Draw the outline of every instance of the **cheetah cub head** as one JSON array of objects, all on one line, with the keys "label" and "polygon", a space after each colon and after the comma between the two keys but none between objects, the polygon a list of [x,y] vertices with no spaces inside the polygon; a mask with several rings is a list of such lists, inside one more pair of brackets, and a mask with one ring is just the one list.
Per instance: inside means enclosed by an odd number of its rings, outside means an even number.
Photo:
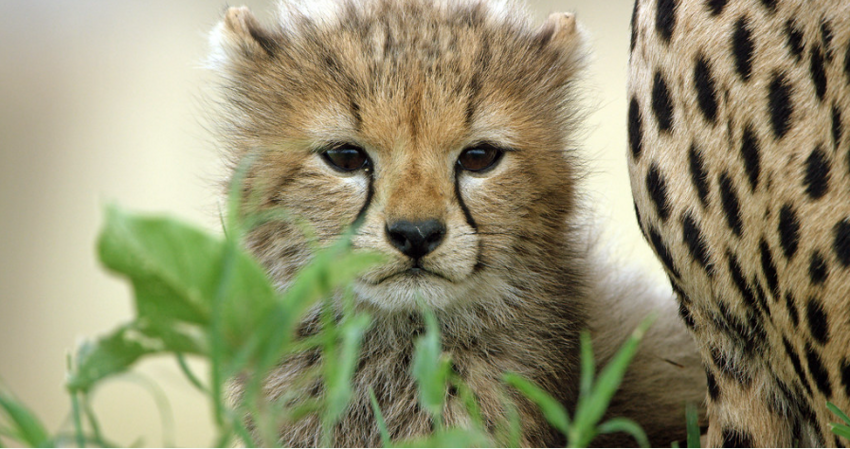
[{"label": "cheetah cub head", "polygon": [[291,1],[282,2],[275,25],[264,26],[245,8],[230,8],[213,33],[213,65],[222,77],[224,117],[220,124],[221,136],[236,162],[252,157],[244,187],[246,201],[261,211],[282,210],[295,219],[269,222],[250,231],[248,244],[282,288],[311,258],[312,248],[298,223],[307,222],[320,243],[330,243],[353,223],[360,223],[352,245],[386,255],[386,262],[359,277],[354,288],[358,301],[380,311],[403,311],[417,308],[417,297],[436,309],[491,304],[560,288],[572,275],[566,264],[571,252],[566,243],[575,202],[576,163],[568,150],[573,145],[568,132],[575,127],[576,109],[572,84],[581,62],[580,35],[571,14],[552,14],[539,29],[531,26],[524,13],[508,1],[444,0]]}]

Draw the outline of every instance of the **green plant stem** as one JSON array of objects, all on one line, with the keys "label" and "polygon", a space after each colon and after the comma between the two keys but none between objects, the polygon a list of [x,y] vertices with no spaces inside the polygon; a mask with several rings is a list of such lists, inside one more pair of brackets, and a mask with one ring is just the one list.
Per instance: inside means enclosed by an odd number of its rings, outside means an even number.
[{"label": "green plant stem", "polygon": [[82,422],[82,419],[79,401],[78,392],[71,392],[72,413],[75,431],[75,438],[77,446],[82,448],[86,446],[86,444]]},{"label": "green plant stem", "polygon": [[214,298],[212,318],[210,325],[210,334],[212,390],[212,397],[214,405],[214,414],[216,422],[220,429],[225,422],[224,413],[226,408],[223,398],[223,390],[226,377],[223,364],[224,346],[222,334],[222,311],[226,293],[234,270],[235,250],[236,242],[230,236],[226,241],[222,257],[222,267],[221,274]]},{"label": "green plant stem", "polygon": [[201,392],[209,395],[210,391],[205,387],[197,376],[193,373],[188,365],[184,355],[181,353],[177,353],[176,356],[177,361],[180,368],[183,373],[192,385],[196,387]]},{"label": "green plant stem", "polygon": [[100,430],[100,426],[92,409],[88,398],[85,394],[82,399],[82,409],[91,428],[94,440],[96,444],[102,447],[111,447],[104,439]]}]

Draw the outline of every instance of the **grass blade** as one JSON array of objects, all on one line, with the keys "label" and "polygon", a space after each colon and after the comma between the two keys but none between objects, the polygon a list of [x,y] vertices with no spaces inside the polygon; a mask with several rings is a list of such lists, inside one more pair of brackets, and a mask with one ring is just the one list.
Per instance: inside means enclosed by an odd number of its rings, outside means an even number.
[{"label": "grass blade", "polygon": [[13,428],[11,430],[19,436],[23,442],[33,447],[51,447],[53,444],[45,427],[32,411],[17,400],[10,396],[0,391],[0,409],[9,420],[9,424]]},{"label": "grass blade", "polygon": [[369,390],[370,400],[377,425],[381,436],[382,446],[385,447],[390,447],[392,443],[391,442],[389,433],[381,411],[372,387],[370,385]]},{"label": "grass blade", "polygon": [[827,407],[835,414],[843,420],[846,424],[850,425],[850,417],[837,407],[837,406],[830,402],[827,402]]},{"label": "grass blade", "polygon": [[700,433],[700,429],[698,419],[698,414],[696,406],[692,403],[688,403],[685,410],[686,416],[687,440],[687,448],[701,448]]},{"label": "grass blade", "polygon": [[639,446],[646,448],[650,446],[646,433],[643,430],[635,421],[625,418],[613,418],[598,426],[597,431],[601,434],[620,432],[624,432],[629,434],[634,437]]},{"label": "grass blade", "polygon": [[595,362],[592,351],[591,337],[587,331],[582,331],[580,336],[581,364],[580,390],[579,394],[580,398],[585,398],[589,397],[592,391],[593,381],[596,374]]},{"label": "grass blade", "polygon": [[564,434],[568,434],[570,423],[568,413],[560,403],[539,387],[521,377],[514,373],[506,373],[503,377],[504,381],[521,392],[527,398],[536,404],[540,408],[548,422]]},{"label": "grass blade", "polygon": [[[594,384],[590,396],[581,397],[576,409],[576,417],[569,440],[571,445],[582,447],[587,446],[595,435],[595,429],[597,424],[601,419],[615,393],[618,389],[629,364],[637,351],[640,341],[656,317],[650,316],[638,325],[624,344],[601,371]],[[591,352],[583,350],[583,359]],[[582,341],[588,342],[585,346],[589,346],[589,338]]]},{"label": "grass blade", "polygon": [[419,399],[422,407],[431,414],[436,429],[442,429],[442,414],[446,391],[446,384],[451,367],[450,362],[442,354],[439,326],[433,312],[427,311],[423,313],[426,324],[426,334],[416,340],[412,371],[417,383],[420,395]]},{"label": "grass blade", "polygon": [[850,440],[850,426],[847,426],[835,423],[830,423],[831,430],[834,434],[847,439]]}]

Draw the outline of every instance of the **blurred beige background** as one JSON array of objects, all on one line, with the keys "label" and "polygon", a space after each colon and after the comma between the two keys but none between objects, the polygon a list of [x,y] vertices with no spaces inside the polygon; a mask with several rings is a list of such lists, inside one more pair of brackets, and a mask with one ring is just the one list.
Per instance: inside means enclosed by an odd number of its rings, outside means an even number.
[{"label": "blurred beige background", "polygon": [[[65,357],[79,339],[107,331],[131,316],[130,290],[124,282],[106,275],[95,260],[94,243],[104,204],[113,200],[128,208],[169,213],[211,229],[217,229],[217,193],[212,185],[221,167],[203,125],[203,101],[211,77],[200,68],[207,49],[206,37],[226,5],[223,1],[2,0],[0,9],[0,212],[0,379],[45,418],[51,429],[68,428],[69,401],[63,390]],[[660,278],[659,269],[636,228],[626,169],[625,76],[632,0],[554,0],[529,2],[538,22],[552,11],[574,11],[589,33],[594,56],[585,83],[587,97],[596,110],[587,120],[585,152],[591,160],[590,188],[596,193],[601,214],[612,222],[608,236],[621,240],[624,257],[638,260]],[[107,437],[120,444],[164,445],[212,445],[211,417],[205,399],[183,380],[172,358],[144,362],[137,373],[110,382],[95,394],[95,406]],[[170,399],[175,429],[163,428],[147,383],[158,385]],[[247,3],[260,18],[271,19],[273,2],[252,1]]]}]

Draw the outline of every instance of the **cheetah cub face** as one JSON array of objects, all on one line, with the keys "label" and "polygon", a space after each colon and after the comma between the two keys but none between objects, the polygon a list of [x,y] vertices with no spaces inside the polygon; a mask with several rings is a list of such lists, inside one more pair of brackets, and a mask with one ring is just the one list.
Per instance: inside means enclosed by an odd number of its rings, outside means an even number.
[{"label": "cheetah cub face", "polygon": [[246,202],[261,210],[284,210],[296,220],[269,222],[251,231],[247,242],[282,287],[309,261],[312,250],[297,221],[307,222],[321,244],[332,242],[348,226],[359,223],[352,246],[385,254],[385,263],[362,275],[353,286],[359,301],[383,311],[414,310],[419,299],[437,310],[504,300],[507,293],[518,296],[560,281],[567,250],[556,242],[563,241],[575,201],[575,162],[567,150],[575,118],[571,82],[580,64],[579,34],[572,15],[554,13],[539,29],[533,29],[509,2],[368,0],[309,3],[282,2],[276,26],[262,26],[246,8],[231,8],[214,33],[214,64],[223,77],[226,115],[221,133],[237,162],[250,155],[253,159],[245,185]]}]

